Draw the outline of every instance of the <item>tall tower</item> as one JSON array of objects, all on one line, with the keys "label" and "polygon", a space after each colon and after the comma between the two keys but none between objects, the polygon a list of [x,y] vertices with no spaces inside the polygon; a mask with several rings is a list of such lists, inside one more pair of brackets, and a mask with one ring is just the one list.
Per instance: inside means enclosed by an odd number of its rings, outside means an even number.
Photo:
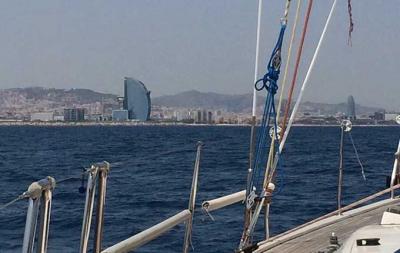
[{"label": "tall tower", "polygon": [[150,93],[142,82],[138,80],[129,77],[125,77],[124,82],[124,92],[123,109],[128,111],[128,119],[134,119],[138,120],[145,121],[149,120],[150,116],[151,106]]},{"label": "tall tower", "polygon": [[348,119],[353,120],[355,120],[356,119],[355,104],[354,98],[351,94],[348,98],[347,103],[347,115]]}]

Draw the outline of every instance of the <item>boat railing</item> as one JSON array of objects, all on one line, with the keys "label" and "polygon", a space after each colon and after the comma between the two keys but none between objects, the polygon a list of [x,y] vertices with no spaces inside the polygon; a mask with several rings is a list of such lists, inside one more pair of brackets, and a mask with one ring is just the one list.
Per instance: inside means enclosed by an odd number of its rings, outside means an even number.
[{"label": "boat railing", "polygon": [[[27,191],[22,194],[18,199],[28,198],[29,201],[26,219],[26,223],[24,233],[22,253],[29,253],[33,252],[36,234],[38,232],[37,236],[37,240],[38,244],[36,247],[38,253],[43,253],[47,252],[47,248],[49,231],[50,216],[51,210],[52,196],[52,192],[55,187],[55,179],[48,176],[48,177],[33,183],[29,186]],[[39,222],[39,228],[37,229],[38,220]]]},{"label": "boat railing", "polygon": [[80,253],[86,253],[88,249],[88,244],[95,199],[96,187],[97,185],[97,197],[95,227],[94,243],[93,252],[97,253],[101,253],[102,243],[102,238],[104,222],[104,207],[105,203],[106,189],[107,177],[110,170],[110,164],[104,161],[104,162],[93,164],[89,169],[85,170],[88,175],[88,179],[86,193],[86,198],[82,226],[80,246]]},{"label": "boat railing", "polygon": [[202,208],[206,213],[226,207],[235,204],[239,202],[243,202],[245,200],[246,194],[246,190],[242,190],[242,191],[237,192],[227,195],[215,199],[204,201],[202,204]]},{"label": "boat railing", "polygon": [[393,199],[395,195],[394,194],[394,184],[395,186],[397,180],[397,184],[400,177],[399,175],[400,161],[400,139],[399,142],[397,150],[395,154],[395,159],[392,172],[391,179],[390,187],[391,191],[391,198]]},{"label": "boat railing", "polygon": [[141,232],[118,243],[102,251],[102,253],[124,253],[129,252],[135,250],[140,247],[157,238],[177,225],[182,223],[186,223],[183,249],[183,253],[189,252],[190,242],[191,244],[192,229],[192,225],[194,214],[196,197],[197,193],[198,177],[200,166],[200,162],[202,146],[202,142],[198,142],[197,146],[197,150],[193,176],[192,181],[191,190],[188,209],[186,209],[167,219]]}]

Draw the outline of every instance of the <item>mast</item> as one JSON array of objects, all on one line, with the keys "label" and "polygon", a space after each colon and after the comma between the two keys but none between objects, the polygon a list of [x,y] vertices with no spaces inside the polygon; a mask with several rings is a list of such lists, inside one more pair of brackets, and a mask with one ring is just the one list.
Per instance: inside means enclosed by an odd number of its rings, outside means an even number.
[{"label": "mast", "polygon": [[[253,85],[258,79],[258,70],[259,56],[259,52],[260,36],[261,24],[262,10],[263,0],[259,0],[258,11],[257,27],[256,46],[255,62],[254,75],[254,80]],[[257,92],[255,88],[253,86],[253,96],[252,113],[252,117],[255,118],[256,116],[256,112]]]},{"label": "mast", "polygon": [[[252,112],[251,127],[250,143],[249,154],[249,164],[247,180],[246,195],[246,200],[251,190],[250,188],[249,190],[251,178],[253,165],[254,156],[255,138],[256,114],[257,95],[257,91],[254,87],[253,90]],[[256,47],[255,63],[254,74],[254,80],[253,84],[257,82],[258,76],[259,49],[260,45],[260,38],[261,24],[262,10],[263,0],[258,0],[258,13],[257,24]],[[251,211],[247,209],[245,204],[244,224],[245,228],[249,224],[251,215]]]}]

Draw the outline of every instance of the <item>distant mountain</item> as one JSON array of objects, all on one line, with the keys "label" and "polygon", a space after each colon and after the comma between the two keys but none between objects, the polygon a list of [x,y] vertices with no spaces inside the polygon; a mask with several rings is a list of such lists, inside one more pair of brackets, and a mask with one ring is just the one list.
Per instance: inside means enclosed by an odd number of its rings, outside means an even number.
[{"label": "distant mountain", "polygon": [[[116,103],[116,95],[97,92],[87,89],[61,89],[37,87],[29,87],[27,88],[16,88],[0,90],[0,115],[1,117],[9,115],[28,115],[33,112],[54,111],[63,111],[64,108],[69,107],[83,107],[87,108],[96,107],[100,107],[100,103]],[[94,108],[94,110],[101,110],[98,108]]]},{"label": "distant mountain", "polygon": [[[7,115],[28,115],[33,112],[54,111],[62,112],[65,107],[82,107],[86,108],[93,113],[101,113],[103,109],[101,104],[117,104],[117,95],[102,93],[87,89],[61,89],[37,87],[30,87],[26,88],[17,88],[0,90],[0,117]],[[252,94],[232,95],[221,94],[212,92],[201,92],[192,90],[172,95],[156,97],[152,98],[152,105],[179,108],[190,108],[194,109],[198,108],[215,110],[215,109],[238,113],[247,113],[251,112],[252,102]],[[308,102],[303,102],[299,111],[327,115],[333,115],[339,112],[347,112],[347,103],[331,104]],[[382,111],[382,108],[367,107],[356,104],[356,112],[358,115],[363,114],[370,114],[377,111]],[[264,97],[258,96],[257,103],[258,111],[261,112],[265,101]]]},{"label": "distant mountain", "polygon": [[[216,109],[223,109],[232,112],[250,112],[252,104],[252,94],[234,95],[228,95],[210,92],[201,92],[194,90],[193,90],[171,95],[163,96],[152,98],[152,105],[181,108],[193,108]],[[339,112],[345,113],[347,110],[347,103],[332,104],[308,102],[301,103],[300,111],[316,113],[328,115],[333,115]],[[385,110],[381,108],[369,107],[358,105],[356,105],[356,114],[366,114]],[[257,107],[263,107],[265,99],[261,96],[258,96],[257,103]]]},{"label": "distant mountain", "polygon": [[86,104],[107,99],[114,99],[118,96],[111,94],[107,94],[98,92],[88,89],[61,89],[38,87],[29,87],[25,88],[14,88],[10,89],[0,90],[0,105],[1,107],[1,102],[8,99],[2,94],[8,94],[6,95],[14,94],[29,100],[35,101],[36,100],[49,100],[69,102]]},{"label": "distant mountain", "polygon": [[[228,111],[235,112],[239,112],[250,111],[252,103],[252,94],[234,95],[228,95],[210,92],[205,93],[193,90],[171,95],[163,96],[152,98],[152,104],[155,105],[170,107],[200,108],[213,109],[224,109]],[[262,105],[263,102],[259,98],[258,105]]]}]

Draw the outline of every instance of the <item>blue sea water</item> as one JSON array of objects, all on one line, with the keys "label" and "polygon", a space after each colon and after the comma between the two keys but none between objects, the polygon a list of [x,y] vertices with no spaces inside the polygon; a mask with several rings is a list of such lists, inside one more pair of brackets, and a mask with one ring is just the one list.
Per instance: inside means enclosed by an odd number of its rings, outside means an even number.
[{"label": "blue sea water", "polygon": [[[110,162],[112,167],[109,177],[105,212],[104,247],[109,246],[145,229],[187,208],[195,156],[196,142],[200,140],[205,144],[202,157],[197,200],[197,208],[203,201],[244,189],[248,163],[249,127],[171,126],[103,126],[65,127],[1,126],[0,131],[0,204],[8,202],[27,189],[30,183],[49,175],[59,179],[80,175],[83,168],[104,160]],[[278,178],[278,194],[274,197],[271,212],[271,231],[276,234],[335,209],[336,199],[340,129],[336,127],[294,127],[282,157],[283,165]],[[400,127],[354,127],[352,134],[366,171],[367,181],[363,181],[360,169],[350,142],[346,137],[345,152],[344,200],[345,204],[385,188],[385,176],[390,174],[393,165],[394,155],[400,136]],[[79,193],[80,180],[72,180],[59,185],[54,191],[48,252],[78,252],[85,196]],[[195,214],[193,233],[193,245],[195,252],[232,252],[238,244],[242,230],[243,208],[240,204],[213,212],[214,222],[199,210]],[[0,211],[0,252],[20,252],[22,243],[27,204],[25,200]],[[185,226],[180,225],[161,237],[135,252],[181,252]],[[255,238],[260,240],[263,236],[261,220]]]}]

